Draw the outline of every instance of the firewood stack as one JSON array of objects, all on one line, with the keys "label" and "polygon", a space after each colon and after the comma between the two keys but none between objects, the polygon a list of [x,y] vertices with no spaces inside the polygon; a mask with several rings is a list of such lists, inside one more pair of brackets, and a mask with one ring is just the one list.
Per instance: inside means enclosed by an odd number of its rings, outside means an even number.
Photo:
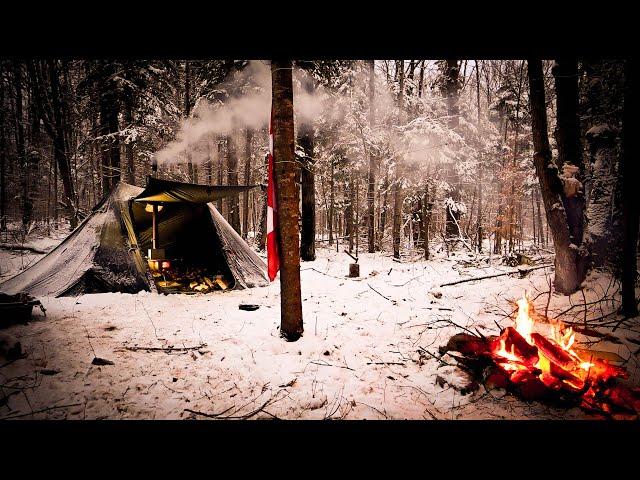
[{"label": "firewood stack", "polygon": [[183,292],[188,292],[207,293],[216,290],[227,290],[230,285],[230,281],[223,274],[215,272],[209,269],[198,266],[187,265],[182,267],[175,267],[170,270],[163,271],[164,282],[158,282],[160,287],[166,287]]}]

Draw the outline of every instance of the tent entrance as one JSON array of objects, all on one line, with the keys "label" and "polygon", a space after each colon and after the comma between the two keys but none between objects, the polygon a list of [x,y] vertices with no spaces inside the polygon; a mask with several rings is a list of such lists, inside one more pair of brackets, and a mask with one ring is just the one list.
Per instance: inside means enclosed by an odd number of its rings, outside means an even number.
[{"label": "tent entrance", "polygon": [[[153,279],[159,292],[164,293],[205,293],[234,287],[235,281],[222,250],[222,244],[214,226],[207,204],[180,203],[165,203],[158,206],[156,216],[156,246],[153,250],[153,212],[150,204],[139,202],[132,202],[131,206],[135,229],[140,250],[149,264]],[[146,258],[151,249],[152,258]],[[163,258],[158,258],[158,252],[162,252]]]}]

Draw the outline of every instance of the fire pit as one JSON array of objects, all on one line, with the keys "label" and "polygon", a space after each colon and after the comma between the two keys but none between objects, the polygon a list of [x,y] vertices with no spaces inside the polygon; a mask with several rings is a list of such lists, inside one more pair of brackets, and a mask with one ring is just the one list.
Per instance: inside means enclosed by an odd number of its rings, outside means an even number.
[{"label": "fire pit", "polygon": [[525,296],[518,301],[518,313],[515,319],[515,325],[502,329],[499,336],[477,336],[465,333],[455,334],[445,346],[440,348],[440,353],[457,352],[463,356],[454,356],[460,366],[483,384],[488,391],[494,388],[504,388],[524,400],[552,402],[570,406],[577,405],[587,411],[602,414],[611,418],[636,419],[640,411],[640,389],[627,386],[618,381],[629,377],[624,368],[610,364],[607,360],[598,358],[594,352],[575,349],[575,334],[570,327],[566,328],[559,322],[549,324],[547,335],[535,331],[536,324],[530,315],[531,304]]}]

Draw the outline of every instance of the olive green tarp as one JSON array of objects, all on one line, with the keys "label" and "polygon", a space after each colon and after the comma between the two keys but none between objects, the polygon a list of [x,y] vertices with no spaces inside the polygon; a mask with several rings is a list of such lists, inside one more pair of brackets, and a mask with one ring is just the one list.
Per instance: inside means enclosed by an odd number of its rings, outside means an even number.
[{"label": "olive green tarp", "polygon": [[210,203],[222,198],[227,197],[245,192],[258,186],[257,185],[241,186],[217,186],[194,184],[158,179],[154,177],[147,177],[147,187],[135,198],[135,202],[158,203]]},{"label": "olive green tarp", "polygon": [[[151,279],[142,253],[151,247],[151,214],[145,210],[145,203],[134,201],[143,192],[141,188],[121,182],[93,210],[89,216],[60,244],[31,267],[0,285],[0,291],[10,294],[26,292],[36,296],[71,296],[86,293],[115,292],[132,293],[151,289]],[[234,288],[247,288],[267,285],[266,266],[262,260],[233,229],[211,203],[174,203],[165,203],[158,215],[160,244],[170,254],[191,255],[191,262],[200,262],[207,266],[215,263],[233,277]]]}]

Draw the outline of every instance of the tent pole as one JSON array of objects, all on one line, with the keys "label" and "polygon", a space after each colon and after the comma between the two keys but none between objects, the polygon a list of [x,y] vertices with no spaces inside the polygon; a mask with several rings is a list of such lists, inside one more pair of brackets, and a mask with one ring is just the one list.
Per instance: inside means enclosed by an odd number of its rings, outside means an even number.
[{"label": "tent pole", "polygon": [[152,247],[154,250],[158,248],[158,239],[159,235],[158,232],[158,227],[157,218],[158,208],[157,204],[153,204],[152,207]]}]

